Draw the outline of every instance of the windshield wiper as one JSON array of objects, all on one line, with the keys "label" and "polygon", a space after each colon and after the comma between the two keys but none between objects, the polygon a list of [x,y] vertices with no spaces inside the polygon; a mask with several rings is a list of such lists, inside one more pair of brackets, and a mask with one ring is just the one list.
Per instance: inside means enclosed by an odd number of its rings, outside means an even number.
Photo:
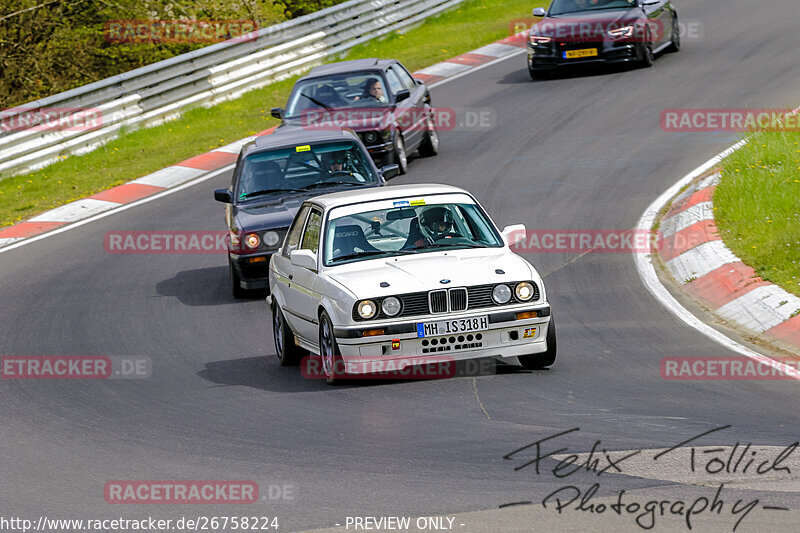
[{"label": "windshield wiper", "polygon": [[282,192],[305,192],[306,189],[284,188],[280,189],[267,189],[251,192],[240,196],[240,199],[244,199],[256,196]]},{"label": "windshield wiper", "polygon": [[409,250],[385,250],[387,251],[379,250],[370,250],[347,255],[334,258],[333,261],[339,261],[353,259],[360,257],[365,257],[370,256],[387,254],[398,255],[405,255],[414,254],[418,253],[417,250],[407,249]]},{"label": "windshield wiper", "polygon": [[314,183],[305,187],[305,190],[308,190],[316,188],[337,185],[357,185],[359,186],[364,184],[364,183],[344,181],[325,181],[321,182]]},{"label": "windshield wiper", "polygon": [[315,104],[320,106],[326,109],[327,110],[332,110],[332,108],[324,103],[302,92],[298,93],[302,96],[306,98]]},{"label": "windshield wiper", "polygon": [[446,243],[434,243],[424,248],[427,249],[435,248],[439,247],[443,248],[454,247],[479,248],[486,248],[487,246],[475,243],[456,243],[452,244]]}]

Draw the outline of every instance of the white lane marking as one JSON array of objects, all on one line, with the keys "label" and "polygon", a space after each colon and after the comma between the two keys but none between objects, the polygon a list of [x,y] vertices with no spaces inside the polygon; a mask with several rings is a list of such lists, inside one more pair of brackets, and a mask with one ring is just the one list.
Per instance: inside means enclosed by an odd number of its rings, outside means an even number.
[{"label": "white lane marking", "polygon": [[14,238],[0,238],[0,247],[2,247],[10,244],[24,239],[24,237],[16,237]]},{"label": "white lane marking", "polygon": [[[688,325],[729,350],[741,354],[787,375],[794,379],[800,381],[800,372],[793,368],[754,351],[726,336],[700,320],[681,305],[660,282],[656,273],[652,260],[653,248],[648,241],[649,253],[633,253],[632,255],[643,283],[651,294],[674,315]],[[637,224],[637,229],[641,231],[650,231],[661,208],[684,187],[692,181],[720,163],[723,159],[745,145],[746,141],[741,141],[711,159],[682,178],[652,202],[644,212]]]},{"label": "white lane marking", "polygon": [[217,148],[211,151],[220,152],[224,152],[233,154],[238,155],[245,144],[253,140],[258,138],[258,136],[250,136],[224,146]]},{"label": "white lane marking", "polygon": [[518,51],[503,57],[500,57],[494,60],[479,66],[473,67],[466,71],[428,85],[429,88],[433,88],[455,80],[467,75],[492,66],[506,60],[526,53],[526,49],[518,49]]},{"label": "white lane marking", "polygon": [[737,257],[719,240],[703,243],[666,262],[667,266],[678,282],[685,283],[691,279],[700,278],[717,269],[727,264],[742,261]]},{"label": "white lane marking", "polygon": [[157,171],[132,181],[131,183],[135,183],[165,188],[169,188],[195,178],[205,173],[207,171],[181,166],[170,166]]},{"label": "white lane marking", "polygon": [[494,57],[503,57],[517,52],[520,48],[515,46],[498,43],[493,43],[471,51],[470,53]]},{"label": "white lane marking", "polygon": [[663,220],[660,227],[659,237],[668,237],[698,222],[705,220],[713,220],[713,207],[712,202],[701,202],[689,208]]},{"label": "white lane marking", "polygon": [[30,222],[73,222],[87,218],[122,205],[119,203],[93,199],[89,198],[75,201],[65,205],[46,212],[29,219]]},{"label": "white lane marking", "polygon": [[450,76],[461,73],[472,68],[471,66],[457,63],[445,62],[441,62],[425,68],[417,72],[417,74],[423,74],[439,76]]},{"label": "white lane marking", "polygon": [[720,307],[716,312],[722,317],[735,322],[754,331],[763,332],[789,319],[794,312],[800,309],[800,298],[788,292],[776,285],[765,285],[757,288],[735,299]]}]

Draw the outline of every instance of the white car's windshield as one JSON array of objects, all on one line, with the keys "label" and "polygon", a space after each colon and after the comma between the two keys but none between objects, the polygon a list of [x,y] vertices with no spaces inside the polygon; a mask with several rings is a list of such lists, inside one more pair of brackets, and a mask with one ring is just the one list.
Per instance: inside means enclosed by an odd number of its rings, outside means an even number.
[{"label": "white car's windshield", "polygon": [[549,15],[558,15],[569,13],[607,9],[624,8],[629,8],[636,5],[636,0],[554,0],[549,10]]},{"label": "white car's windshield", "polygon": [[285,117],[289,118],[298,116],[311,111],[321,111],[345,108],[360,107],[380,107],[388,105],[388,92],[382,75],[377,72],[356,72],[320,78],[315,78],[300,82],[296,86],[287,105]]},{"label": "white car's windshield", "polygon": [[326,266],[384,256],[401,255],[460,248],[503,247],[503,241],[486,216],[475,203],[448,203],[413,206],[406,202],[395,202],[396,206],[390,208],[371,210],[349,214],[336,218],[336,209],[332,213],[332,218],[328,220],[324,245],[324,262]]},{"label": "white car's windshield", "polygon": [[274,193],[322,189],[329,186],[360,185],[379,181],[367,161],[363,151],[352,141],[305,145],[289,148],[260,152],[249,155],[243,162],[238,181],[236,193],[239,202]]}]

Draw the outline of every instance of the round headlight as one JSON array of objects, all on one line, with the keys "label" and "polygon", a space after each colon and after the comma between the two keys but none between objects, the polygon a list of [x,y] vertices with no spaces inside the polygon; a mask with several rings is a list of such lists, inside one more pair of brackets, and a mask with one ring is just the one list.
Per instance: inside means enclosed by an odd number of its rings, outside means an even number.
[{"label": "round headlight", "polygon": [[249,234],[245,235],[244,241],[247,247],[254,249],[258,247],[260,243],[260,239],[258,235],[254,233]]},{"label": "round headlight", "polygon": [[503,304],[507,303],[510,299],[512,294],[511,290],[508,286],[504,284],[499,285],[495,286],[492,292],[492,298],[495,302],[499,304]]},{"label": "round headlight", "polygon": [[374,132],[367,132],[364,136],[365,143],[370,144],[377,142],[378,138],[378,135]]},{"label": "round headlight", "polygon": [[383,300],[381,306],[382,309],[385,314],[390,317],[396,316],[401,310],[401,304],[398,298],[394,297],[388,297]]},{"label": "round headlight", "polygon": [[277,232],[273,231],[268,231],[264,233],[263,240],[265,244],[271,247],[277,245],[279,242],[279,236]]},{"label": "round headlight", "polygon": [[533,297],[535,293],[534,288],[532,284],[528,282],[523,282],[516,285],[515,290],[515,294],[518,300],[523,301],[529,301]]},{"label": "round headlight", "polygon": [[377,313],[378,309],[374,301],[370,300],[365,300],[358,303],[358,312],[361,317],[365,319],[370,319],[374,317]]}]

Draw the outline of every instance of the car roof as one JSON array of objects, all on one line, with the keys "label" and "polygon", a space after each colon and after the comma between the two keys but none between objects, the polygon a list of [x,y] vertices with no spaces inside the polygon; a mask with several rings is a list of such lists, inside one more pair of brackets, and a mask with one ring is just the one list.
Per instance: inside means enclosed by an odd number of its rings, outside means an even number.
[{"label": "car roof", "polygon": [[332,142],[346,140],[358,140],[357,136],[350,130],[344,129],[322,129],[308,128],[301,126],[287,126],[278,127],[272,134],[260,136],[253,141],[245,145],[243,149],[246,154],[257,152],[306,144],[311,144],[323,142]]},{"label": "car roof", "polygon": [[393,59],[386,59],[370,58],[368,59],[358,59],[328,64],[317,66],[311,69],[307,75],[303,77],[300,81],[311,78],[358,71],[369,70],[383,70],[397,61]]},{"label": "car roof", "polygon": [[321,205],[326,209],[347,205],[399,198],[412,200],[424,195],[461,193],[472,196],[468,191],[454,186],[439,184],[409,184],[367,189],[351,190],[327,194],[315,197],[310,201]]}]

